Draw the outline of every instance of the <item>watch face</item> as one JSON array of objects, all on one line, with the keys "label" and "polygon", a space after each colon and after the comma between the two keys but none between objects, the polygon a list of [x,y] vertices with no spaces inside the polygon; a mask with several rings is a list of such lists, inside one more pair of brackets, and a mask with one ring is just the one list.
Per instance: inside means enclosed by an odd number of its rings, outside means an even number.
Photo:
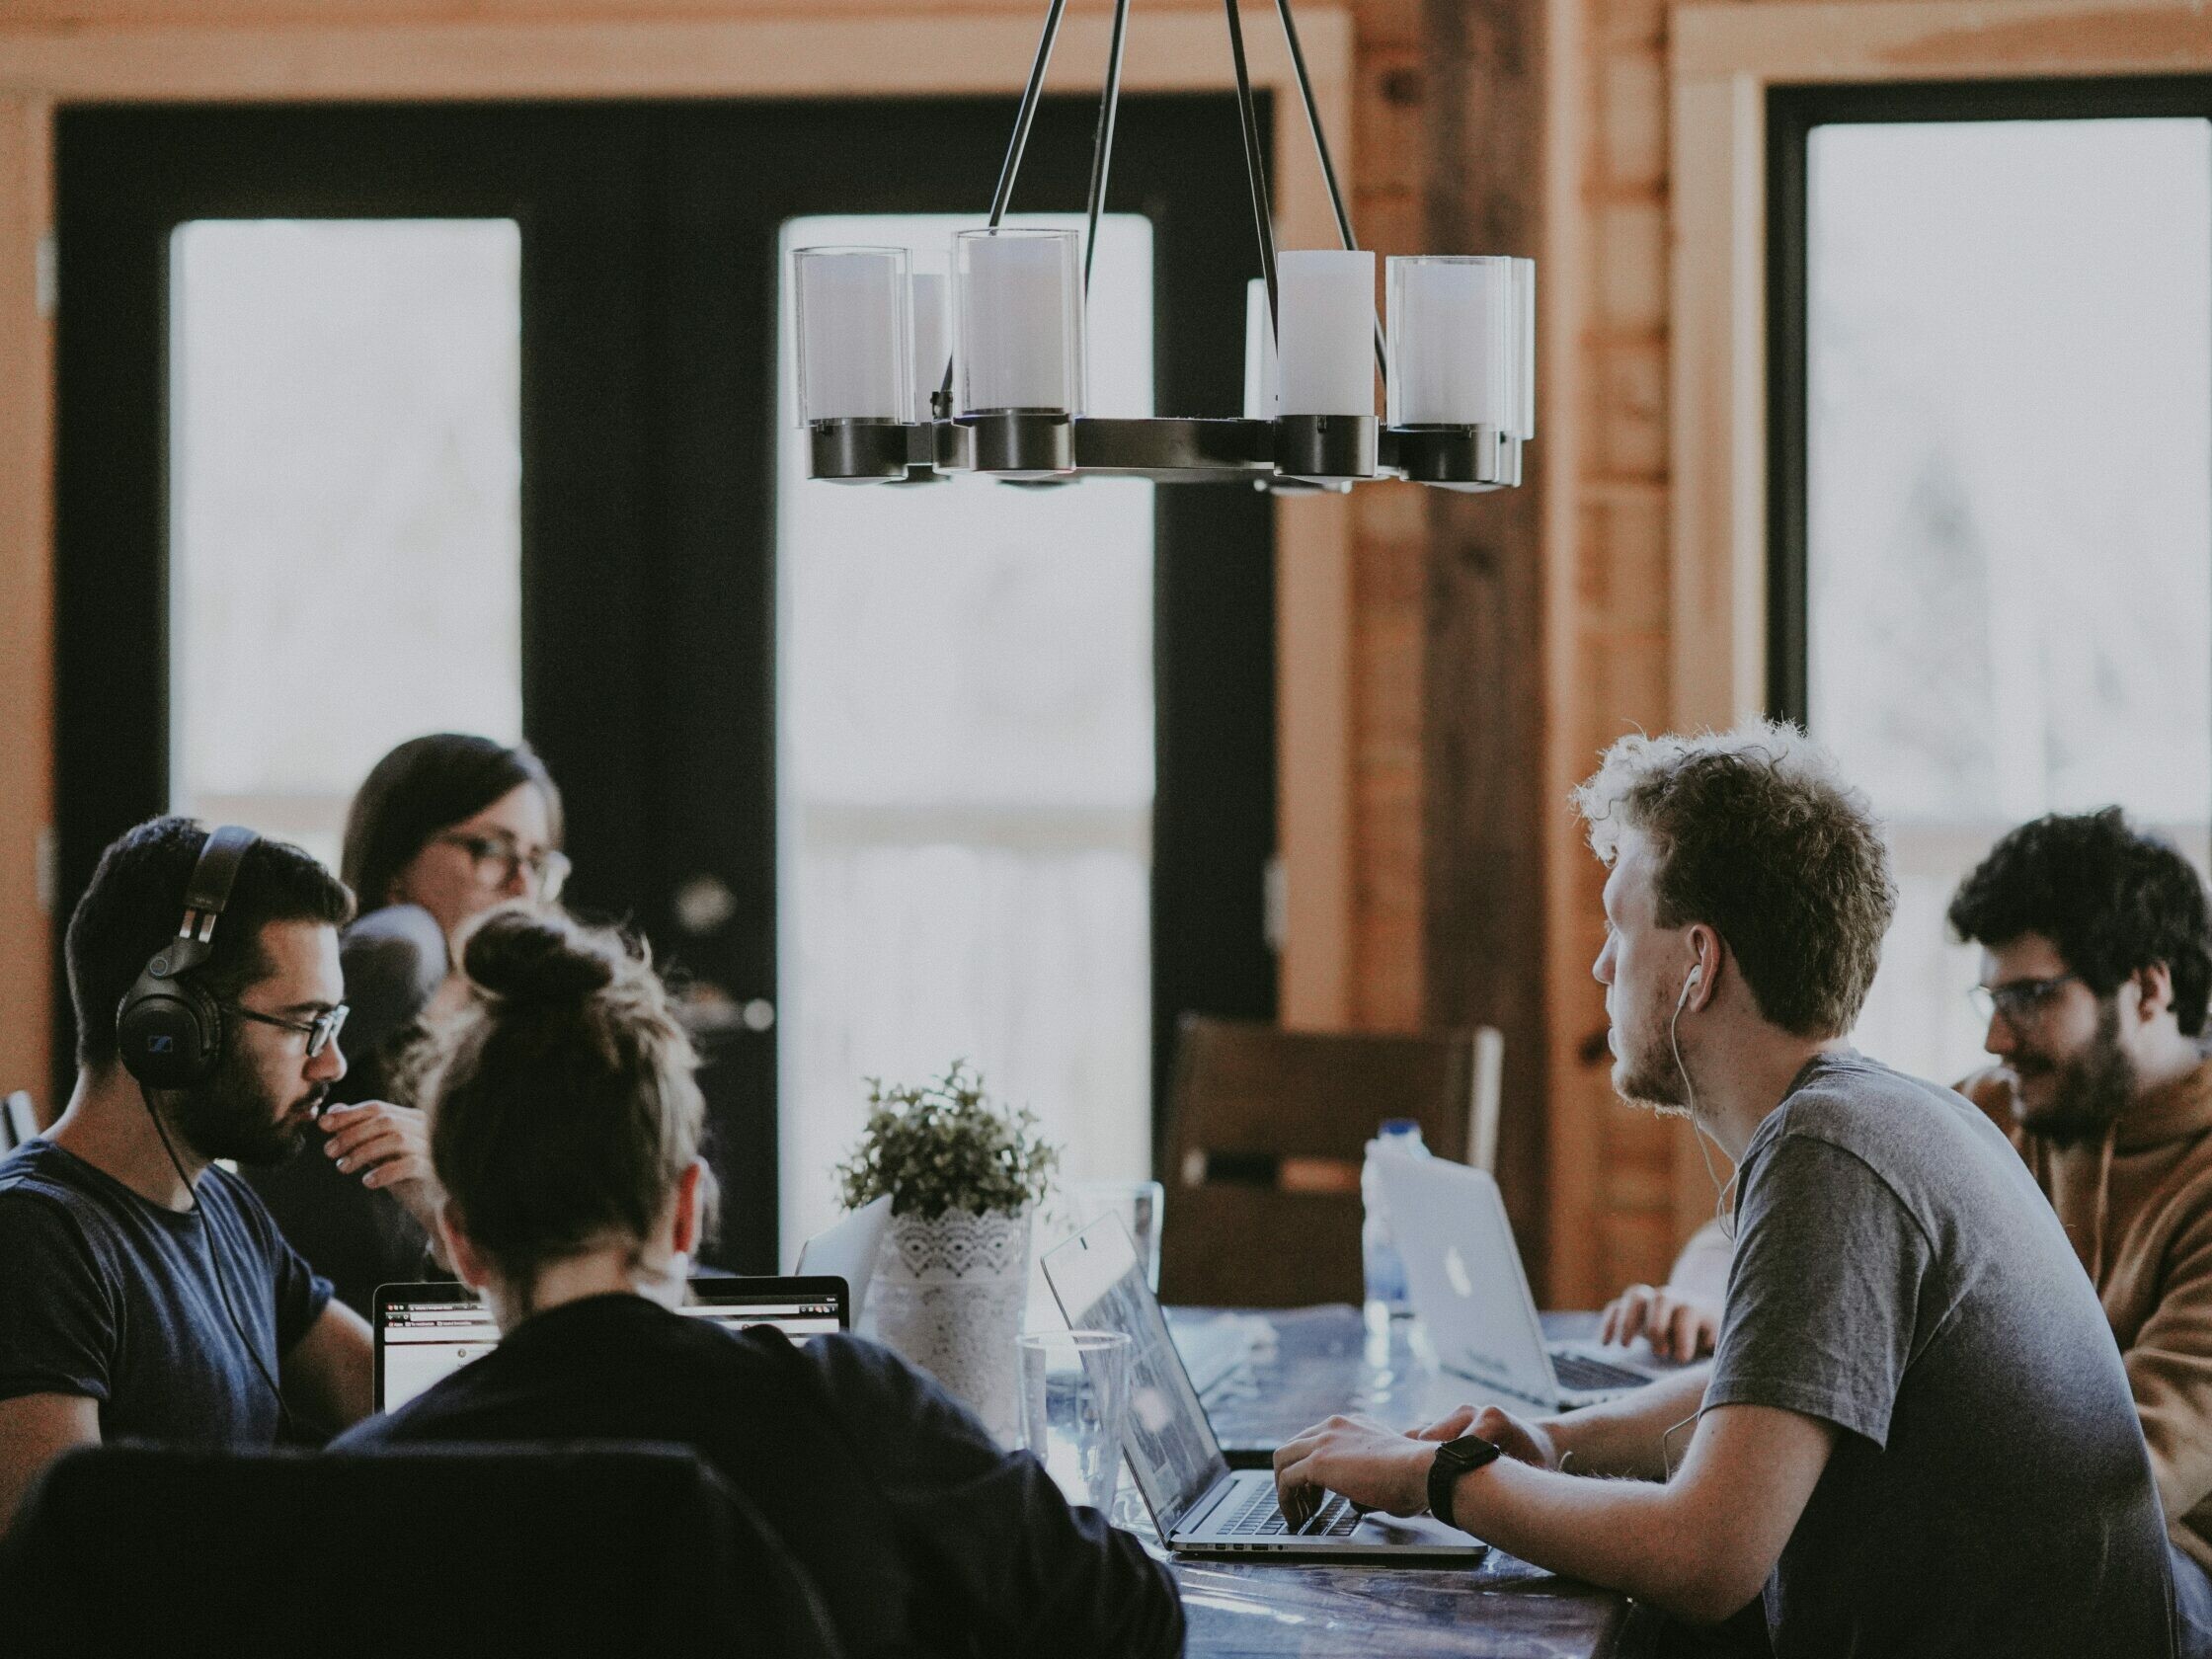
[{"label": "watch face", "polygon": [[1499,1456],[1499,1448],[1494,1444],[1478,1437],[1465,1436],[1446,1444],[1441,1450],[1454,1462],[1465,1468],[1477,1467]]}]

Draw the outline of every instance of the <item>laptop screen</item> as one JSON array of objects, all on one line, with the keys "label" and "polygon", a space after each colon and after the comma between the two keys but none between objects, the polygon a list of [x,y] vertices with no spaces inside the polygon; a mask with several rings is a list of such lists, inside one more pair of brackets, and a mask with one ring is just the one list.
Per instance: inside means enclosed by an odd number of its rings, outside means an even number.
[{"label": "laptop screen", "polygon": [[[376,1299],[376,1407],[391,1411],[497,1345],[500,1333],[489,1309],[461,1284],[382,1286]],[[847,1328],[847,1296],[841,1279],[716,1277],[691,1281],[691,1299],[676,1311],[735,1329],[762,1323],[774,1324],[795,1341]]]},{"label": "laptop screen", "polygon": [[1070,1328],[1120,1331],[1132,1338],[1131,1403],[1124,1454],[1162,1537],[1170,1535],[1201,1496],[1228,1473],[1227,1465],[1120,1218],[1107,1215],[1046,1255],[1043,1267]]}]

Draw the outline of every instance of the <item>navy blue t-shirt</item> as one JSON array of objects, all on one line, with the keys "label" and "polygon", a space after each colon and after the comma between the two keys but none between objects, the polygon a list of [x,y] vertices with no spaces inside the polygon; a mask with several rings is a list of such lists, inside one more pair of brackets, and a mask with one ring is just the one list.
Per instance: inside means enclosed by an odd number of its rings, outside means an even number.
[{"label": "navy blue t-shirt", "polygon": [[270,1376],[314,1323],[331,1298],[331,1288],[291,1249],[252,1190],[221,1167],[210,1167],[198,1182],[198,1211],[178,1213],[157,1204],[42,1138],[27,1144],[0,1163],[0,1399],[51,1392],[96,1399],[103,1439],[134,1438],[208,1448],[256,1450],[275,1444],[280,1421],[278,1405],[223,1304],[221,1290]]}]

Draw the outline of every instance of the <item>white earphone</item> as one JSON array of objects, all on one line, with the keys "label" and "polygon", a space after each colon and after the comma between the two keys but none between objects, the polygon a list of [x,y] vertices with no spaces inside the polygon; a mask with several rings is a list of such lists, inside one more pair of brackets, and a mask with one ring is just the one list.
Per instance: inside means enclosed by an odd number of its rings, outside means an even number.
[{"label": "white earphone", "polygon": [[1679,1023],[1692,992],[1701,984],[1702,968],[1700,963],[1692,966],[1687,975],[1669,1030],[1670,1046],[1688,1097],[1686,1104],[1703,1162],[1716,1190],[1715,1220],[1724,1235],[1732,1242],[1735,1230],[1724,1218],[1728,1189],[1734,1186],[1740,1167],[1733,1171],[1725,1185],[1719,1181],[1704,1145],[1709,1133],[1698,1117],[1695,1088],[1679,1048]]}]

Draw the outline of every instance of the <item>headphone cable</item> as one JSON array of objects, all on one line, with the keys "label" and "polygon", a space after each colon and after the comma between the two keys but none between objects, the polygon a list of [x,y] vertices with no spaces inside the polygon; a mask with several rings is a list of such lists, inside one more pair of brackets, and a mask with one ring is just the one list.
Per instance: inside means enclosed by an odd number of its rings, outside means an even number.
[{"label": "headphone cable", "polygon": [[140,1095],[175,1171],[188,1192],[192,1213],[200,1219],[207,1262],[219,1301],[233,1330],[274,1397],[279,1416],[279,1433],[290,1442],[303,1438],[276,1379],[249,1335],[231,1301],[224,1274],[216,1255],[213,1223],[199,1199],[195,1183],[187,1175],[159,1111],[155,1106],[144,1083],[139,1084]]}]

